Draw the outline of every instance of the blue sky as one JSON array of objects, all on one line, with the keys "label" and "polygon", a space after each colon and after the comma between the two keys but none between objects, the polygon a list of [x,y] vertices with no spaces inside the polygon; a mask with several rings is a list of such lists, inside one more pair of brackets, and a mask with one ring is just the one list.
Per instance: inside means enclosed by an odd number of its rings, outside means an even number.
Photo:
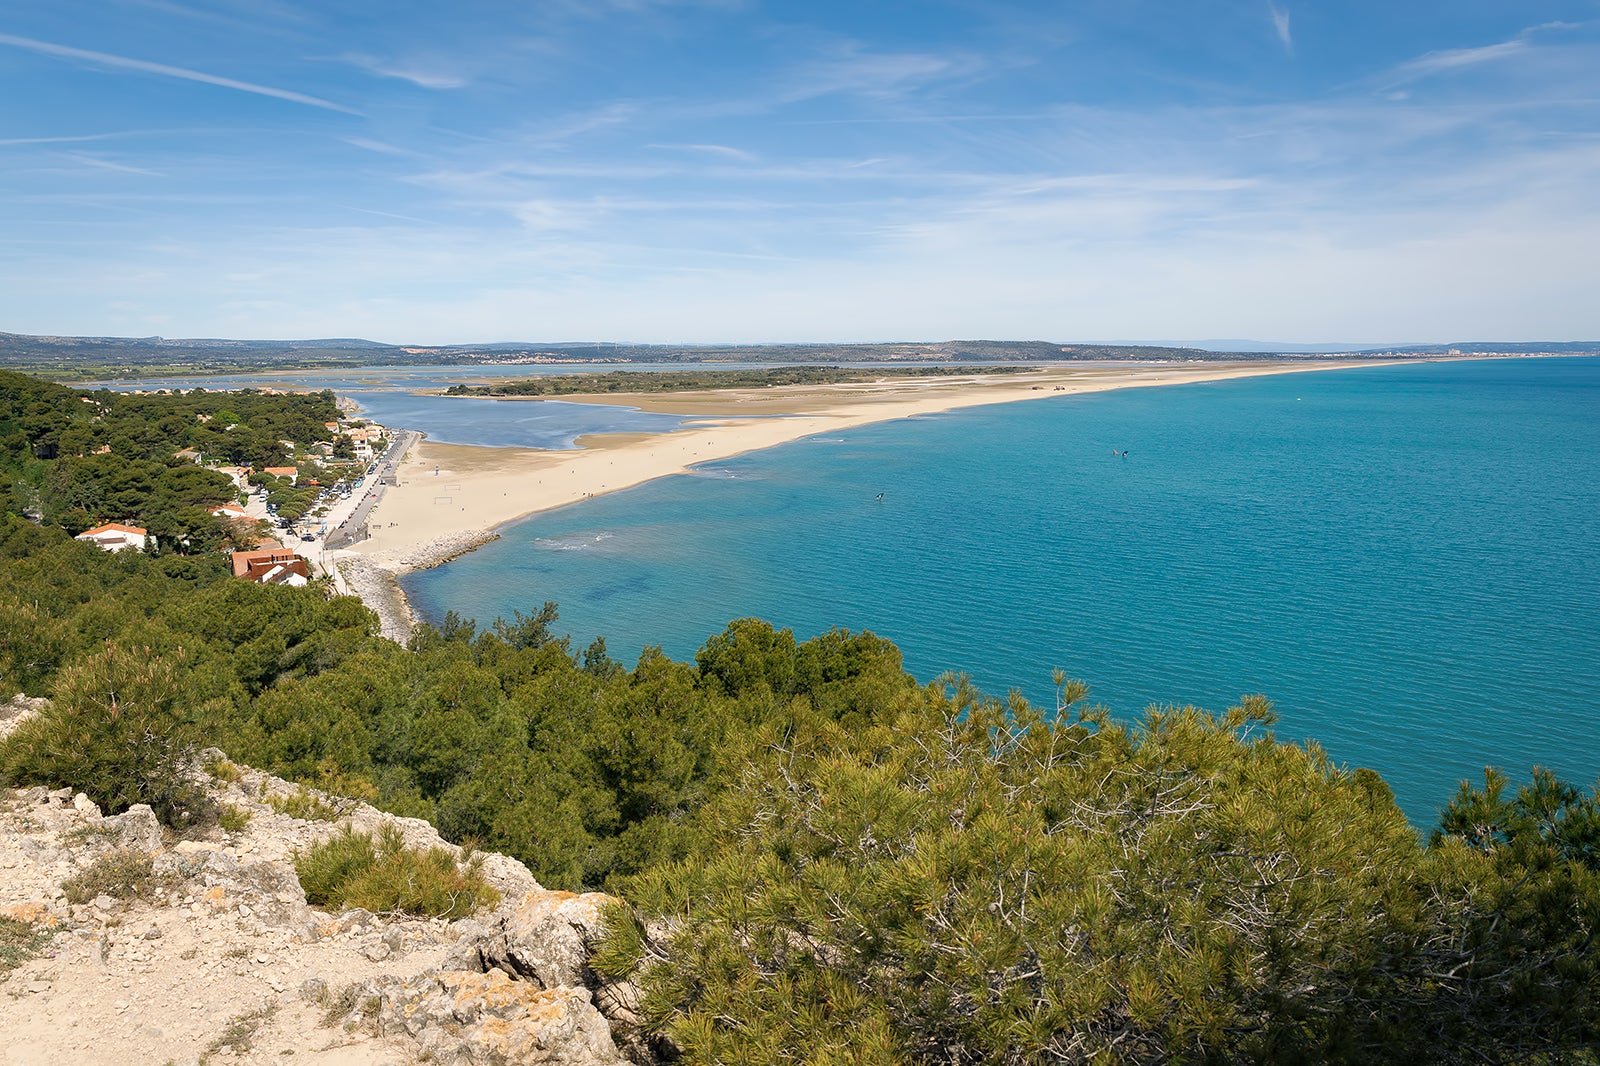
[{"label": "blue sky", "polygon": [[598,339],[685,342],[1035,338],[1059,340],[1253,338],[1311,343],[1600,337],[1600,0],[1110,0],[797,3],[754,0],[390,0],[0,0],[0,330],[29,333],[262,337],[360,336],[395,342]]}]

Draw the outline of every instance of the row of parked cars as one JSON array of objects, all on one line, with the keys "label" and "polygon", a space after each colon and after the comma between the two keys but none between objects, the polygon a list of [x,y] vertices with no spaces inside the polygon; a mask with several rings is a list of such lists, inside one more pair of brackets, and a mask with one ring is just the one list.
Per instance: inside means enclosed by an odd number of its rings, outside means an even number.
[{"label": "row of parked cars", "polygon": [[[337,500],[349,500],[355,492],[363,487],[374,468],[369,467],[363,476],[349,482],[341,480],[323,489],[312,506],[313,510],[330,506]],[[266,502],[265,508],[269,521],[281,535],[293,536],[297,535],[302,541],[311,542],[317,539],[316,534],[308,525],[297,529],[290,521],[280,516],[277,507],[272,502]],[[264,490],[258,490],[264,494]]]}]

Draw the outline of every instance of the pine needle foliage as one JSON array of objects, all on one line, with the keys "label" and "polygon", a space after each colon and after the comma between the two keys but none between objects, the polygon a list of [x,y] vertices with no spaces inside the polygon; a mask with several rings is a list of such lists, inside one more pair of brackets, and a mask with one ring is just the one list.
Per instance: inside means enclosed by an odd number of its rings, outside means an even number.
[{"label": "pine needle foliage", "polygon": [[398,830],[387,824],[376,835],[355,832],[347,825],[338,834],[295,854],[294,867],[311,904],[341,908],[359,907],[377,913],[395,913],[456,919],[499,901],[499,893],[481,877],[481,857],[467,852],[459,862],[450,850],[438,847],[425,850],[408,848]]},{"label": "pine needle foliage", "polygon": [[164,825],[180,828],[211,818],[215,813],[193,772],[197,761],[194,743],[187,739],[179,707],[181,691],[176,661],[146,648],[107,644],[95,653],[80,658],[56,678],[51,706],[19,727],[0,747],[0,780],[15,785],[41,785],[80,789],[107,814],[118,814],[139,803],[149,804]]},{"label": "pine needle foliage", "polygon": [[[761,737],[738,784],[701,812],[702,845],[683,861],[659,866],[623,886],[633,910],[613,914],[613,935],[595,964],[603,973],[639,973],[646,1028],[672,1037],[691,1062],[1432,1062],[1525,1060],[1511,1038],[1540,1042],[1549,1063],[1591,1038],[1581,1024],[1550,1034],[1527,1012],[1491,1031],[1458,1021],[1462,1010],[1493,1017],[1489,1002],[1458,995],[1447,974],[1508,960],[1504,945],[1477,955],[1461,938],[1492,939],[1488,911],[1462,899],[1494,880],[1478,855],[1454,853],[1455,875],[1446,878],[1374,775],[1337,770],[1319,749],[1275,742],[1270,704],[1254,696],[1219,717],[1189,707],[1151,709],[1137,726],[1118,725],[1098,710],[1069,706],[1084,690],[1066,686],[1059,714],[981,698],[961,679],[944,679],[921,708],[865,730],[802,717]],[[1514,924],[1545,950],[1576,952],[1598,926],[1559,918],[1554,900],[1536,906],[1550,916],[1545,929],[1525,913]],[[1549,979],[1530,1003],[1586,990],[1593,959]],[[1495,970],[1503,993],[1532,973],[1526,959]]]}]

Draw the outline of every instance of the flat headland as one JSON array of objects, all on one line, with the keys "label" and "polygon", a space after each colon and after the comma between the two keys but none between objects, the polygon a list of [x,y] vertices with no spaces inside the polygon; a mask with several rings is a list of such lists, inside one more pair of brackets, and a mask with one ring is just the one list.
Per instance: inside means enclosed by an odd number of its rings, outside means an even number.
[{"label": "flat headland", "polygon": [[[601,434],[580,438],[575,451],[480,447],[424,441],[409,452],[397,471],[397,479],[368,517],[369,538],[351,549],[368,564],[395,575],[438,565],[494,538],[497,527],[526,516],[685,471],[694,466],[805,438],[875,423],[978,406],[1136,387],[1150,387],[1386,364],[1384,360],[1331,362],[1249,362],[1055,367],[1027,373],[986,374],[976,367],[971,375],[892,379],[834,384],[636,394],[564,395],[562,401],[600,403],[685,415],[694,420],[685,429],[661,434]],[[462,398],[461,403],[522,402],[526,400]]]}]

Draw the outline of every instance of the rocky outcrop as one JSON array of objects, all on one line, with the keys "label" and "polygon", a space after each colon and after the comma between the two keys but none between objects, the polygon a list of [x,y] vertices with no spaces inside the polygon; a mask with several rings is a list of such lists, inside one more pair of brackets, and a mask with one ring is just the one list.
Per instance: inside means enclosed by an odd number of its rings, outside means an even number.
[{"label": "rocky outcrop", "polygon": [[3,740],[26,720],[34,715],[49,702],[44,698],[31,698],[24,695],[18,695],[7,701],[0,702],[0,740]]},{"label": "rocky outcrop", "polygon": [[[587,966],[608,896],[546,891],[522,864],[502,855],[482,855],[479,870],[503,897],[495,909],[453,922],[351,910],[335,914],[309,905],[292,866],[293,854],[349,825],[364,833],[392,825],[411,847],[452,847],[425,821],[397,818],[365,805],[302,790],[282,780],[241,767],[208,784],[220,805],[233,808],[236,831],[210,830],[175,839],[142,804],[111,818],[72,789],[0,789],[0,915],[51,935],[39,953],[0,975],[0,1066],[47,1063],[309,1062],[323,1066],[412,1062],[608,1066],[626,1061],[596,1000],[614,1001]],[[142,873],[136,886],[101,885],[86,876],[112,861]],[[281,812],[287,798],[316,799],[334,820],[303,820]]]},{"label": "rocky outcrop", "polygon": [[388,983],[378,987],[377,1029],[380,1034],[403,1034],[413,1039],[430,1061],[484,1063],[494,1066],[543,1063],[573,1066],[612,1066],[622,1061],[606,1021],[593,1005],[588,990],[570,987],[540,988],[531,982],[514,980],[496,969],[485,973],[446,971]]}]

